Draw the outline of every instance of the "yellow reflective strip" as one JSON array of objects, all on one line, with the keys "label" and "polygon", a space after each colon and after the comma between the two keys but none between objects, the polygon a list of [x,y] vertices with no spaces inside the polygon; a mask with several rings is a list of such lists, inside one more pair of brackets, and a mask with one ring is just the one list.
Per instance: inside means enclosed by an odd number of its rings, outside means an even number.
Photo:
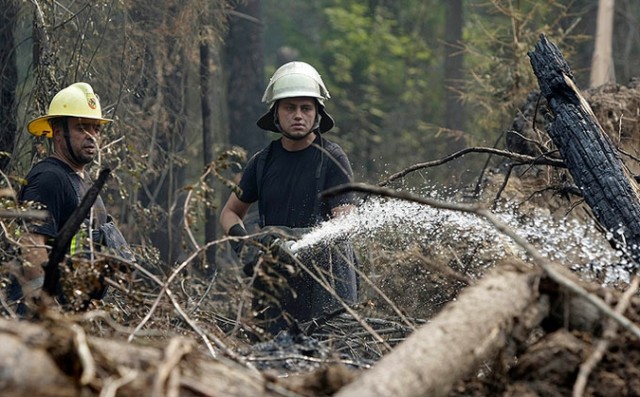
[{"label": "yellow reflective strip", "polygon": [[71,241],[70,248],[70,254],[73,255],[77,250],[78,238],[78,234],[77,234],[75,235],[74,235]]}]

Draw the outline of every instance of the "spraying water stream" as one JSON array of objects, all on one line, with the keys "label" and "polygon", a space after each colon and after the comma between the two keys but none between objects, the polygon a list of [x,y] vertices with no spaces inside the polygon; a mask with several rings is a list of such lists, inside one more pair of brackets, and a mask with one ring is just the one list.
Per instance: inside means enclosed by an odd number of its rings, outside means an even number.
[{"label": "spraying water stream", "polygon": [[[388,301],[378,297],[380,291],[418,325],[431,318],[450,301],[456,299],[457,292],[463,287],[454,281],[429,276],[439,273],[430,266],[442,259],[445,266],[450,262],[455,271],[473,279],[504,258],[508,264],[514,257],[527,260],[524,250],[482,217],[467,213],[441,209],[402,200],[375,197],[369,199],[354,211],[341,217],[323,223],[292,244],[288,249],[302,255],[304,251],[348,241],[361,253],[368,252],[365,266],[367,278],[379,288],[375,291],[369,290],[365,284],[360,299],[368,304],[363,311],[374,328],[379,327],[394,344],[404,339],[410,331],[402,327],[406,324],[396,317],[397,311],[387,309]],[[539,250],[542,255],[577,271],[612,273],[605,282],[621,278],[615,272],[621,262],[620,254],[614,250],[592,221],[569,218],[557,220],[544,208],[528,210],[525,215],[513,205],[493,212],[501,221]],[[369,366],[379,358],[370,347],[361,352],[362,340],[357,331],[342,335],[340,341],[349,345],[349,351],[358,355],[355,361]],[[342,328],[360,327],[347,317],[333,319],[334,323],[323,334],[335,343],[334,332]],[[415,246],[428,261],[411,261]],[[272,342],[265,347],[273,348]]]},{"label": "spraying water stream", "polygon": [[[524,252],[507,237],[499,232],[485,219],[472,214],[440,209],[396,199],[372,198],[348,215],[325,222],[304,236],[290,248],[295,252],[307,249],[318,244],[329,244],[334,241],[347,240],[357,247],[366,249],[377,241],[393,242],[393,249],[400,251],[416,244],[436,250],[454,246],[458,254],[479,262],[474,264],[484,269],[509,253],[524,257]],[[620,254],[611,247],[592,221],[579,221],[575,219],[556,220],[542,209],[526,216],[518,213],[517,209],[508,207],[496,211],[496,215],[519,235],[525,238],[546,257],[579,271],[587,267],[592,271],[600,271],[606,274],[606,278],[611,281],[627,277],[626,273],[613,265],[621,262]]]}]

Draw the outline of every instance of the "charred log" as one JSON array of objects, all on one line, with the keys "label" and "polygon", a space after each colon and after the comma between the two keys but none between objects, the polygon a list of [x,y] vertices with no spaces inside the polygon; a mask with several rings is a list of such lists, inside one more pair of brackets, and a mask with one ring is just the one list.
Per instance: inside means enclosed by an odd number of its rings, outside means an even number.
[{"label": "charred log", "polygon": [[589,105],[576,87],[570,68],[557,47],[543,35],[533,51],[529,53],[531,64],[538,80],[541,91],[554,115],[548,133],[560,152],[576,184],[583,194],[585,201],[592,210],[596,218],[611,235],[612,244],[623,251],[631,260],[637,263],[640,258],[640,192],[634,178],[621,160],[615,147],[600,125]]},{"label": "charred log", "polygon": [[100,171],[99,177],[93,185],[87,192],[78,207],[63,226],[54,242],[49,258],[48,264],[45,268],[45,276],[43,290],[51,296],[56,296],[60,275],[59,265],[63,260],[70,242],[91,209],[101,190],[110,174],[111,170],[107,168]]}]

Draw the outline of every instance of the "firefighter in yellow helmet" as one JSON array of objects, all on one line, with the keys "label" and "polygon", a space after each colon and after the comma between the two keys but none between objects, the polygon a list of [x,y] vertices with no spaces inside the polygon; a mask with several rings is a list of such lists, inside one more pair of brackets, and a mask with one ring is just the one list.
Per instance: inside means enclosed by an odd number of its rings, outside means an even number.
[{"label": "firefighter in yellow helmet", "polygon": [[[21,238],[23,257],[25,261],[23,265],[20,283],[14,281],[9,294],[13,302],[24,303],[25,298],[38,296],[44,280],[44,272],[43,265],[47,263],[49,253],[46,247],[51,245],[60,230],[76,208],[92,183],[85,168],[91,163],[98,152],[101,127],[113,120],[103,117],[100,101],[89,84],[80,82],[71,85],[58,92],[51,101],[47,114],[29,122],[27,131],[36,136],[44,136],[53,140],[53,151],[50,156],[34,165],[26,177],[26,185],[20,190],[19,199],[23,201],[33,201],[42,204],[50,215],[46,222],[32,226]],[[91,228],[97,228],[107,222],[107,215],[103,201],[99,196],[92,209],[94,222]],[[92,291],[92,298],[100,298],[104,290]],[[19,310],[24,310],[24,305],[18,305]],[[79,244],[78,240],[74,237],[74,244]],[[74,246],[69,250],[72,254]]]},{"label": "firefighter in yellow helmet", "polygon": [[[357,293],[353,251],[350,245],[333,244],[318,251],[300,253],[296,255],[286,249],[292,242],[285,240],[298,238],[319,223],[344,213],[353,203],[353,198],[348,194],[320,200],[319,192],[352,181],[352,168],[346,155],[339,145],[322,136],[334,127],[334,121],[325,108],[325,102],[331,97],[318,71],[308,63],[296,61],[281,66],[271,78],[262,99],[270,109],[257,120],[257,125],[264,130],[275,132],[282,135],[250,159],[245,168],[240,182],[241,194],[231,193],[221,213],[220,222],[225,232],[232,237],[239,237],[231,245],[239,255],[246,275],[255,276],[253,309],[260,324],[269,334],[274,335],[280,331],[294,329],[301,323],[321,318],[346,304],[355,304]],[[243,220],[253,202],[258,203],[261,232],[249,241]],[[323,287],[300,266],[320,272],[319,277],[328,281]]]}]

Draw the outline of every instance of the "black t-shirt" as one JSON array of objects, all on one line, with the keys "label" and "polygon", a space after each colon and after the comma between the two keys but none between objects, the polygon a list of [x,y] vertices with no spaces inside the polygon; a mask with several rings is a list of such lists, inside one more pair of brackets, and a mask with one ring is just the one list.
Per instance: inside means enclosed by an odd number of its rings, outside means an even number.
[{"label": "black t-shirt", "polygon": [[[239,185],[242,190],[240,200],[246,203],[251,203],[261,200],[262,217],[264,221],[264,226],[284,226],[296,228],[313,226],[320,220],[330,219],[331,209],[352,202],[351,195],[336,196],[321,202],[319,206],[315,206],[319,187],[323,190],[352,181],[353,173],[346,154],[337,146],[335,162],[314,145],[299,151],[290,152],[284,149],[280,140],[272,143],[269,155],[264,166],[261,182],[262,187],[258,190],[257,165],[259,155],[254,156],[248,163]],[[326,161],[325,183],[318,184],[318,180],[321,176],[320,167],[321,161]],[[313,143],[320,145],[320,139],[327,140],[318,136]]]},{"label": "black t-shirt", "polygon": [[[79,197],[83,197],[90,186],[65,163],[53,157],[49,157],[36,164],[30,171],[26,177],[27,183],[20,191],[19,199],[23,201],[35,201],[44,205],[50,216],[45,223],[34,225],[30,231],[54,238],[79,204]],[[100,225],[106,221],[106,208],[99,196],[93,206],[94,212],[95,225]]]}]

